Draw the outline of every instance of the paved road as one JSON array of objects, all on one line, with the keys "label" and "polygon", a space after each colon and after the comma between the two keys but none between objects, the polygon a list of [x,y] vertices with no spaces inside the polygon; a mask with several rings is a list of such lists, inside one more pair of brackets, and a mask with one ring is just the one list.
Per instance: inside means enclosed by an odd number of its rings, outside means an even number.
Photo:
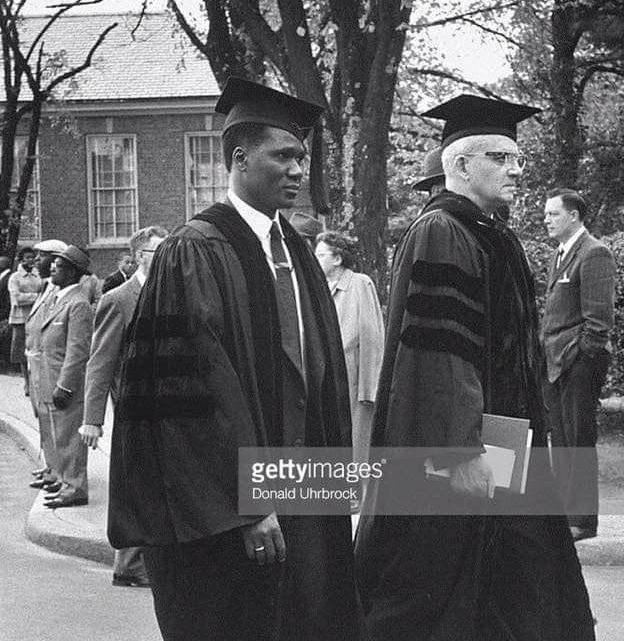
[{"label": "paved road", "polygon": [[[8,436],[0,432],[0,581],[3,590],[0,599],[0,641],[84,641],[91,638],[100,641],[160,641],[149,589],[114,588],[110,585],[111,568],[84,560],[55,554],[33,544],[24,537],[23,529],[26,516],[34,498],[34,491],[26,487],[32,463]],[[594,613],[598,620],[597,641],[622,641],[624,637],[624,608],[621,596],[624,592],[624,567],[588,567],[584,569],[590,592]]]},{"label": "paved road", "polygon": [[26,539],[23,532],[26,515],[32,504],[35,490],[29,489],[27,485],[32,467],[30,460],[7,435],[0,433],[0,546],[0,641],[161,641],[153,612],[151,592],[145,589],[111,587],[111,568],[90,561],[55,554],[33,544]]}]

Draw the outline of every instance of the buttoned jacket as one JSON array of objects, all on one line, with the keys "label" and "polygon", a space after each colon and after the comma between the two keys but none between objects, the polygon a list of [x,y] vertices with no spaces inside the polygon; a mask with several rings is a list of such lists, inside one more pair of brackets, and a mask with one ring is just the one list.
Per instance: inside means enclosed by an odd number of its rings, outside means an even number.
[{"label": "buttoned jacket", "polygon": [[549,381],[553,382],[583,353],[591,358],[601,349],[610,349],[609,334],[614,322],[615,274],[615,265],[612,253],[604,244],[585,231],[563,257],[560,265],[556,266],[557,252],[554,253],[551,261],[541,333]]},{"label": "buttoned jacket", "polygon": [[93,312],[82,288],[77,286],[51,306],[48,313],[41,326],[41,346],[42,350],[40,387],[41,401],[48,403],[52,402],[52,395],[56,385],[72,393],[72,403],[83,403],[85,371],[89,353],[92,332]]}]

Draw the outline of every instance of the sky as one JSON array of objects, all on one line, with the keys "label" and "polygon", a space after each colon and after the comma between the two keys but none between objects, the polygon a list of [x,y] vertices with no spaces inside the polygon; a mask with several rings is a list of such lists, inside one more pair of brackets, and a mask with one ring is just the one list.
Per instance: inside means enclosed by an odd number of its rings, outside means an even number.
[{"label": "sky", "polygon": [[[483,43],[476,33],[466,29],[460,30],[441,27],[431,29],[431,38],[444,51],[448,65],[457,68],[470,80],[484,84],[492,82],[509,73],[509,69],[505,62],[503,49],[494,42]],[[141,10],[141,0],[103,0],[99,3],[72,9],[70,14],[101,13],[121,13]],[[50,6],[57,4],[63,0],[26,0],[23,12],[27,15],[38,15],[51,12]],[[178,0],[179,5],[187,15],[201,16],[199,0]],[[166,0],[148,0],[149,10],[160,11],[166,9]]]}]

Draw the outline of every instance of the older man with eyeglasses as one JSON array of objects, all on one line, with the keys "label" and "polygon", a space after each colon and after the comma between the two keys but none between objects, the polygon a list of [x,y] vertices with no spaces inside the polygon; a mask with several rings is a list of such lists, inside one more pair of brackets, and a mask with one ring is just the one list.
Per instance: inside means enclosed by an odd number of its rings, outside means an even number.
[{"label": "older man with eyeglasses", "polygon": [[[394,483],[392,473],[402,461],[388,461],[383,478],[369,486],[356,541],[358,578],[371,638],[379,640],[418,639],[589,641],[595,638],[587,593],[565,516],[544,516],[544,505],[556,508],[557,498],[544,449],[546,434],[533,280],[520,243],[495,212],[512,202],[526,160],[516,144],[516,125],[539,110],[464,94],[423,115],[445,120],[441,153],[447,189],[434,196],[397,246],[393,267],[386,344],[373,429],[373,446],[445,448],[434,462],[438,468],[449,468],[450,482],[443,486],[425,476],[424,465],[412,462],[408,503],[412,511],[391,511],[404,484]],[[494,473],[486,457],[481,436],[483,413],[528,419],[534,435],[525,494],[495,492]]]}]

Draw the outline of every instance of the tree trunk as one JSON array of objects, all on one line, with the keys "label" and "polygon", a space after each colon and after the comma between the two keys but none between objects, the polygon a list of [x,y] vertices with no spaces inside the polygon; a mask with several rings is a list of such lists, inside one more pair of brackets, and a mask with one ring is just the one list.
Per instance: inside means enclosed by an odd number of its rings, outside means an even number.
[{"label": "tree trunk", "polygon": [[576,8],[572,3],[557,1],[551,15],[553,52],[551,72],[551,98],[555,121],[554,177],[559,187],[576,188],[577,184],[579,163],[582,151],[582,138],[579,128],[579,119],[577,93],[575,82],[576,63],[574,56],[580,35]]}]

